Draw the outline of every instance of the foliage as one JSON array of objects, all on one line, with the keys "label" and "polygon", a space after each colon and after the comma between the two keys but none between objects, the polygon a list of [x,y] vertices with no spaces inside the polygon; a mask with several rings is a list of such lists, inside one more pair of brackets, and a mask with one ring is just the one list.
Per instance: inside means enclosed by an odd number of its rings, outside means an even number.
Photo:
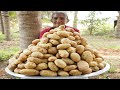
[{"label": "foliage", "polygon": [[3,50],[0,50],[0,60],[7,60],[12,56],[18,51],[21,49],[18,47],[11,47]]},{"label": "foliage", "polygon": [[81,20],[80,23],[87,28],[85,29],[88,34],[89,32],[89,35],[95,34],[93,35],[99,34],[103,34],[109,31],[111,28],[109,24],[107,24],[108,19],[109,21],[109,17],[107,18],[98,18],[97,15],[102,13],[100,12],[94,11],[90,11],[88,15],[85,20]]}]

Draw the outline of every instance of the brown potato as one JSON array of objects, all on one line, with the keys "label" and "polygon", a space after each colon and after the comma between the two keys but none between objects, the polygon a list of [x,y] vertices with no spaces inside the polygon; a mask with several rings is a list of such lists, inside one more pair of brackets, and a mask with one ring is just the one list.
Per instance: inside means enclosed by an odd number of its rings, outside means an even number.
[{"label": "brown potato", "polygon": [[14,72],[19,74],[21,72],[19,71],[23,69],[18,68],[15,68],[14,71]]},{"label": "brown potato", "polygon": [[62,58],[63,61],[68,65],[74,64],[74,61],[69,58]]},{"label": "brown potato", "polygon": [[71,42],[72,41],[67,38],[62,38],[61,41],[62,44],[70,44]]},{"label": "brown potato", "polygon": [[65,68],[66,67],[66,63],[61,59],[57,59],[54,61],[55,65],[56,65],[60,68]]},{"label": "brown potato", "polygon": [[89,51],[84,51],[81,56],[81,58],[89,63],[89,62],[93,61],[93,56],[91,52]]},{"label": "brown potato", "polygon": [[60,43],[58,41],[54,39],[51,39],[48,41],[54,45],[58,45]]},{"label": "brown potato", "polygon": [[55,55],[55,53],[56,55],[58,51],[56,47],[52,47],[48,49],[48,53],[51,54]]},{"label": "brown potato", "polygon": [[68,48],[72,46],[69,44],[60,44],[58,45],[57,46],[58,51],[59,50],[63,50]]},{"label": "brown potato", "polygon": [[76,69],[78,67],[75,65],[71,65],[67,66],[62,70],[67,71],[68,71]]},{"label": "brown potato", "polygon": [[95,72],[99,70],[99,67],[97,66],[91,66],[93,67],[89,67],[91,68],[93,72]]},{"label": "brown potato", "polygon": [[32,52],[30,50],[26,49],[24,51],[23,49],[23,54],[28,55],[30,55]]},{"label": "brown potato", "polygon": [[85,61],[80,60],[82,61],[77,62],[77,66],[80,71],[82,72],[89,68],[89,64]]},{"label": "brown potato", "polygon": [[99,63],[98,66],[101,70],[102,69],[105,67],[103,63]]},{"label": "brown potato", "polygon": [[27,60],[27,56],[25,54],[21,53],[18,59],[18,60],[22,61],[26,61]]},{"label": "brown potato", "polygon": [[89,66],[97,66],[99,64],[95,61],[91,61],[90,63],[89,61]]},{"label": "brown potato", "polygon": [[73,41],[71,41],[71,46],[76,48],[77,44],[77,42]]},{"label": "brown potato", "polygon": [[77,76],[82,74],[83,73],[78,70],[77,69],[73,70],[72,70],[68,73],[73,76]]},{"label": "brown potato", "polygon": [[72,53],[71,52],[70,57],[74,62],[79,62],[81,59],[80,55],[77,53]]},{"label": "brown potato", "polygon": [[49,70],[41,70],[40,73],[41,76],[49,76],[47,77],[51,76],[52,77],[57,76],[57,72],[56,72]]},{"label": "brown potato", "polygon": [[49,40],[47,37],[44,37],[40,39],[40,42],[43,44],[47,44]]},{"label": "brown potato", "polygon": [[60,39],[60,36],[59,36],[55,34],[49,34],[48,33],[47,38],[55,39],[56,40]]},{"label": "brown potato", "polygon": [[17,65],[17,68],[22,69],[26,68],[23,66],[26,64],[23,63],[21,63]]},{"label": "brown potato", "polygon": [[100,63],[104,60],[101,58],[94,58],[94,61],[98,62],[96,63]]},{"label": "brown potato", "polygon": [[33,52],[31,55],[31,57],[39,58],[43,58],[45,56],[40,52]]},{"label": "brown potato", "polygon": [[82,45],[77,45],[76,48],[76,52],[81,55],[84,51],[84,46]]},{"label": "brown potato", "polygon": [[58,52],[60,56],[61,57],[65,58],[69,57],[69,53],[65,50],[59,50]]},{"label": "brown potato", "polygon": [[65,71],[61,70],[59,70],[58,73],[59,76],[69,76],[69,73]]},{"label": "brown potato", "polygon": [[53,63],[55,62],[48,62],[48,66],[50,69],[50,70],[54,71],[58,71],[60,69]]},{"label": "brown potato", "polygon": [[43,63],[47,63],[49,61],[46,59],[42,59],[31,57],[27,58],[27,61],[30,62],[34,62],[36,64]]},{"label": "brown potato", "polygon": [[92,70],[91,68],[87,68],[81,72],[83,73],[81,74],[89,74],[93,71]]},{"label": "brown potato", "polygon": [[67,50],[67,52],[72,53],[76,53],[76,48],[73,47],[69,47]]},{"label": "brown potato", "polygon": [[54,56],[52,56],[48,58],[48,61],[55,61],[57,58]]},{"label": "brown potato", "polygon": [[39,71],[34,69],[23,69],[19,71],[20,74],[29,75],[33,75],[31,76],[38,75],[39,75]]},{"label": "brown potato", "polygon": [[71,36],[68,36],[68,39],[71,40],[75,40],[75,37]]},{"label": "brown potato", "polygon": [[33,42],[31,43],[36,45],[39,41],[40,43],[40,39],[36,39],[32,41]]},{"label": "brown potato", "polygon": [[33,62],[28,62],[23,66],[27,69],[34,69],[36,66],[37,65]]},{"label": "brown potato", "polygon": [[58,59],[62,58],[61,57],[58,52],[56,55],[57,60]]},{"label": "brown potato", "polygon": [[45,63],[41,63],[37,65],[35,69],[40,70],[47,69],[48,67],[49,66]]},{"label": "brown potato", "polygon": [[14,70],[17,66],[14,64],[10,64],[7,66],[9,70],[14,71]]},{"label": "brown potato", "polygon": [[59,35],[61,37],[67,37],[71,34],[67,31],[57,31],[57,35]]},{"label": "brown potato", "polygon": [[44,54],[44,58],[47,59],[52,56],[54,55],[50,54]]},{"label": "brown potato", "polygon": [[85,46],[88,45],[87,41],[88,40],[82,37],[81,38],[81,45]]}]

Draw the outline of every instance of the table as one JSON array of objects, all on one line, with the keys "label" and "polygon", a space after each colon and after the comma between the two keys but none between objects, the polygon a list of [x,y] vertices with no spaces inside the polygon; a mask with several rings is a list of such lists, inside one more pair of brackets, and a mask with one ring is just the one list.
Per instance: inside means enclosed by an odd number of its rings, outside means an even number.
[{"label": "table", "polygon": [[29,76],[15,73],[11,71],[6,67],[5,70],[7,73],[13,76],[18,77],[22,79],[89,79],[89,77],[96,76],[102,74],[106,72],[110,69],[110,65],[107,63],[106,62],[106,67],[103,69],[96,72],[91,72],[93,73],[83,75],[75,76],[69,76],[63,77],[59,76],[55,77],[51,77],[37,76]]}]

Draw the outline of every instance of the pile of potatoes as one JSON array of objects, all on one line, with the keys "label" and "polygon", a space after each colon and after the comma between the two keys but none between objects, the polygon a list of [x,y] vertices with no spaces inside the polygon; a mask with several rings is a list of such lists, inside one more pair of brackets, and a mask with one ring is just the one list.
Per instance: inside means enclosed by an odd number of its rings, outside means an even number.
[{"label": "pile of potatoes", "polygon": [[37,76],[74,76],[88,74],[95,72],[104,68],[106,64],[103,58],[99,53],[98,51],[94,49],[89,46],[86,39],[79,34],[81,33],[76,32],[71,28],[66,28],[64,27],[66,26],[62,25],[57,28],[50,30],[50,32],[46,32],[41,39],[37,39],[33,40],[31,44],[29,45],[27,49],[17,52],[13,57],[9,59],[9,63],[7,67],[12,71],[19,74]]}]

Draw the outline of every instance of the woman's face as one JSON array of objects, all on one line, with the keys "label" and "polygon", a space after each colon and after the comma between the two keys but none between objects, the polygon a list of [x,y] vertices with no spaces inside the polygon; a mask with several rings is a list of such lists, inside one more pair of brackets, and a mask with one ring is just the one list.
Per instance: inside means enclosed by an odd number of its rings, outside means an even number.
[{"label": "woman's face", "polygon": [[61,13],[57,13],[53,15],[51,21],[53,23],[53,27],[59,27],[61,25],[65,25],[68,21],[68,20],[64,14]]}]

